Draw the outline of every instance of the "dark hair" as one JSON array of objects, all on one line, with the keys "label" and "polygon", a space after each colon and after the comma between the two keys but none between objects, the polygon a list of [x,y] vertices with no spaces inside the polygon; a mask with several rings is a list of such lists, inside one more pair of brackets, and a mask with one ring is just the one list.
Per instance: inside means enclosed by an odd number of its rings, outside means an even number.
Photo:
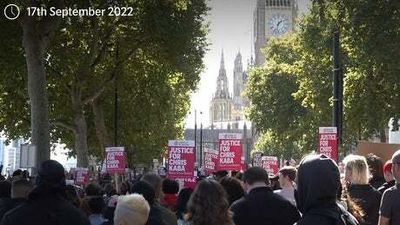
[{"label": "dark hair", "polygon": [[251,167],[244,172],[243,177],[243,181],[251,185],[257,182],[263,182],[267,184],[269,184],[269,179],[268,174],[263,168],[259,167]]},{"label": "dark hair", "polygon": [[144,181],[150,184],[153,188],[155,192],[155,197],[158,198],[160,197],[161,193],[162,181],[161,177],[157,174],[153,173],[146,173],[141,179],[141,181]]},{"label": "dark hair", "polygon": [[120,187],[120,194],[123,195],[124,195],[128,192],[130,192],[131,188],[131,186],[129,182],[122,182],[121,186]]},{"label": "dark hair", "polygon": [[105,206],[105,203],[102,197],[103,196],[92,196],[88,197],[88,203],[89,209],[91,214],[98,214],[102,213],[103,210]]},{"label": "dark hair", "polygon": [[47,160],[42,163],[38,169],[38,175],[36,178],[36,183],[37,185],[56,190],[56,189],[63,192],[65,191],[66,184],[64,167],[58,162],[54,160]]},{"label": "dark hair", "polygon": [[22,170],[20,169],[18,169],[14,171],[12,175],[12,177],[18,176],[22,176]]},{"label": "dark hair", "polygon": [[144,198],[146,199],[150,206],[151,206],[154,204],[155,200],[155,193],[154,189],[150,184],[145,181],[139,181],[135,183],[134,183],[131,189],[131,193],[137,193],[143,195]]},{"label": "dark hair", "polygon": [[78,195],[78,193],[74,186],[69,184],[69,185],[66,186],[66,191],[65,189],[66,194],[66,198],[70,203],[79,208],[81,205],[81,200]]},{"label": "dark hair", "polygon": [[296,179],[297,169],[295,167],[289,166],[284,166],[286,167],[282,167],[279,171],[282,175],[282,176],[287,177],[285,176],[289,177],[290,180],[293,181]]},{"label": "dark hair", "polygon": [[230,205],[237,200],[244,196],[245,194],[244,190],[239,180],[235,178],[229,177],[223,177],[225,178],[221,179],[220,183],[227,193],[228,197],[229,205]]},{"label": "dark hair", "polygon": [[370,174],[371,172],[372,177],[383,177],[383,164],[381,160],[381,158],[376,155],[372,153],[369,153],[366,157],[367,163],[370,169]]},{"label": "dark hair", "polygon": [[239,172],[235,175],[235,179],[236,178],[241,181],[242,181],[243,177],[243,172]]},{"label": "dark hair", "polygon": [[225,170],[221,170],[216,172],[215,173],[216,179],[219,180],[228,175],[228,172]]},{"label": "dark hair", "polygon": [[104,186],[104,191],[108,198],[109,197],[110,197],[117,194],[117,192],[113,186],[113,185],[109,183]]},{"label": "dark hair", "polygon": [[179,193],[177,199],[177,210],[176,215],[178,219],[183,219],[183,215],[187,212],[187,204],[193,192],[193,189],[189,188],[183,188]]},{"label": "dark hair", "polygon": [[223,188],[216,180],[206,179],[199,182],[188,203],[187,210],[188,208],[188,220],[192,222],[193,225],[232,225],[233,223],[231,218],[231,214],[229,210],[229,205],[226,192]]},{"label": "dark hair", "polygon": [[0,181],[0,198],[10,198],[11,196],[11,182],[7,181]]},{"label": "dark hair", "polygon": [[177,181],[166,178],[166,179],[163,180],[162,185],[162,189],[163,193],[168,194],[177,194],[179,191],[179,185]]},{"label": "dark hair", "polygon": [[102,196],[103,194],[102,188],[98,185],[94,183],[89,183],[85,188],[85,189],[86,196]]}]

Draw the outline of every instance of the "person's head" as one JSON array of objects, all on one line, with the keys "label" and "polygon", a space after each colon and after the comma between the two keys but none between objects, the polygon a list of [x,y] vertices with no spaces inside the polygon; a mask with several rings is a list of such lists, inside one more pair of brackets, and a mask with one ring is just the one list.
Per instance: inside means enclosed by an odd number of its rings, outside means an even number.
[{"label": "person's head", "polygon": [[278,173],[274,175],[269,175],[270,186],[272,190],[277,190],[281,189],[281,187],[279,181],[279,173]]},{"label": "person's head", "polygon": [[113,221],[114,219],[114,214],[118,199],[118,195],[112,195],[114,196],[110,196],[110,197],[105,208],[103,212],[103,217],[106,219],[110,221]]},{"label": "person's head", "polygon": [[110,197],[117,194],[117,192],[114,187],[113,185],[108,183],[108,185],[107,183],[104,187],[104,191],[108,198],[109,197]]},{"label": "person's head", "polygon": [[351,184],[368,184],[369,182],[369,171],[366,159],[364,156],[356,155],[349,155],[345,157],[343,161],[345,165],[345,181]]},{"label": "person's head", "polygon": [[243,183],[244,181],[246,191],[248,191],[255,185],[263,184],[268,185],[270,184],[268,174],[263,168],[259,167],[251,167],[244,172],[243,177]]},{"label": "person's head", "polygon": [[151,207],[155,202],[155,192],[153,187],[148,182],[144,181],[139,181],[135,183],[134,183],[131,188],[131,193],[135,193],[143,195],[143,196],[150,205]]},{"label": "person's head", "polygon": [[177,194],[179,191],[179,185],[177,181],[166,178],[166,179],[163,180],[162,185],[162,190],[164,194]]},{"label": "person's head", "polygon": [[279,171],[279,183],[281,187],[293,187],[293,182],[294,182],[296,178],[297,170],[295,167],[289,166],[284,166],[286,167],[282,167]]},{"label": "person's head", "polygon": [[189,188],[183,188],[179,193],[177,199],[177,215],[178,219],[183,219],[183,214],[186,213],[187,205],[188,202],[193,192],[193,189]]},{"label": "person's head", "polygon": [[123,195],[127,194],[128,193],[129,195],[130,188],[131,188],[129,183],[127,182],[123,182],[121,185],[120,190],[120,194]]},{"label": "person's head", "polygon": [[10,198],[11,196],[11,182],[7,181],[0,181],[0,198]]},{"label": "person's head", "polygon": [[70,184],[66,186],[66,191],[65,189],[66,195],[66,197],[69,202],[75,206],[79,208],[81,205],[81,200],[76,189],[73,185]]},{"label": "person's head", "polygon": [[394,178],[392,172],[392,164],[391,160],[389,160],[384,164],[383,168],[385,181],[388,182],[393,180]]},{"label": "person's head", "polygon": [[56,189],[65,190],[66,184],[64,167],[58,162],[54,160],[45,160],[41,165],[38,170],[38,174],[36,178],[36,185],[39,186],[43,186]]},{"label": "person's head", "polygon": [[374,177],[383,177],[383,166],[381,158],[376,155],[372,153],[370,153],[366,156],[366,160],[369,168],[369,171],[373,178]]},{"label": "person's head", "polygon": [[239,180],[235,178],[229,177],[225,177],[220,180],[220,183],[224,189],[227,193],[228,197],[228,200],[230,205],[235,201],[239,199],[245,195],[244,190]]},{"label": "person's head", "polygon": [[200,224],[217,225],[223,225],[232,224],[231,217],[229,209],[229,204],[225,190],[223,188],[217,181],[209,179],[204,179],[198,183],[195,190],[190,198],[187,206],[188,212],[188,220],[192,221],[192,224],[196,225]]},{"label": "person's head", "polygon": [[23,179],[27,179],[31,176],[30,175],[28,170],[24,170],[23,172],[22,170],[22,177]]},{"label": "person's head", "polygon": [[87,201],[89,209],[89,213],[92,214],[101,214],[103,210],[105,207],[105,203],[103,198],[101,197],[103,196],[88,196],[87,199]]},{"label": "person's head", "polygon": [[150,210],[150,206],[142,195],[136,194],[129,194],[131,195],[119,196],[117,204],[114,214],[114,225],[145,225],[148,219]]},{"label": "person's head", "polygon": [[315,207],[319,207],[326,204],[335,204],[340,183],[340,174],[336,163],[331,159],[323,155],[308,155],[302,160],[298,169],[297,180],[297,195],[296,204],[299,210],[304,213]]},{"label": "person's head", "polygon": [[155,192],[155,197],[156,199],[160,199],[162,196],[162,180],[160,176],[158,174],[154,173],[147,173],[140,179],[143,181],[145,181],[150,184],[153,188]]},{"label": "person's head", "polygon": [[33,184],[30,182],[24,179],[20,179],[12,182],[11,193],[11,198],[25,198],[27,199],[30,192],[33,188]]},{"label": "person's head", "polygon": [[102,196],[103,194],[102,188],[97,184],[93,183],[89,183],[85,188],[85,192],[86,196]]},{"label": "person's head", "polygon": [[397,183],[400,183],[400,150],[398,150],[393,154],[392,159],[392,170],[393,176]]},{"label": "person's head", "polygon": [[228,171],[224,170],[220,170],[220,171],[215,172],[215,179],[219,181],[219,180],[228,175]]},{"label": "person's head", "polygon": [[22,178],[22,170],[20,169],[18,169],[14,171],[12,175],[13,180],[19,179]]}]

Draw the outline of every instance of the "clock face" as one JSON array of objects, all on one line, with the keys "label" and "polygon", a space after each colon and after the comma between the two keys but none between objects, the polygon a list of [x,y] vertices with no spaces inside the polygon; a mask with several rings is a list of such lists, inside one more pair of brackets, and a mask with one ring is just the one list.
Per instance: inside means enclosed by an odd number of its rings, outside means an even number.
[{"label": "clock face", "polygon": [[289,21],[288,17],[278,14],[274,14],[270,19],[268,23],[268,27],[273,35],[281,35],[287,32],[289,28]]}]

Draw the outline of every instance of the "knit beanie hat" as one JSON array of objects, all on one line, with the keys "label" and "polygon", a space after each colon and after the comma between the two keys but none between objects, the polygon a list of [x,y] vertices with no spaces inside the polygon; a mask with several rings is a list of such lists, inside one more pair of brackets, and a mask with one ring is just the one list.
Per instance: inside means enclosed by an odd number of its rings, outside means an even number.
[{"label": "knit beanie hat", "polygon": [[142,195],[136,194],[129,194],[131,195],[120,196],[118,199],[117,206],[115,210],[114,217],[114,224],[119,225],[122,221],[126,225],[145,225],[148,219],[150,210],[150,206],[149,205]]}]

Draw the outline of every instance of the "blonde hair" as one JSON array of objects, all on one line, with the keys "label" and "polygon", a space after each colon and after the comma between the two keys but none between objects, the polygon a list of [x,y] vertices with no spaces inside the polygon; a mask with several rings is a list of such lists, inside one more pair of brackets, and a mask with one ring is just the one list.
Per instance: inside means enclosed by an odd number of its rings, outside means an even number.
[{"label": "blonde hair", "polygon": [[120,225],[122,224],[127,225],[145,225],[148,219],[149,214],[150,210],[150,206],[143,196],[135,193],[136,194],[132,194],[118,197],[118,200],[114,215],[114,225]]},{"label": "blonde hair", "polygon": [[350,171],[351,173],[351,181],[349,181],[353,184],[368,184],[369,182],[369,175],[370,177],[368,165],[365,157],[364,156],[356,155],[349,155],[345,157],[343,161],[345,165],[346,170]]}]

